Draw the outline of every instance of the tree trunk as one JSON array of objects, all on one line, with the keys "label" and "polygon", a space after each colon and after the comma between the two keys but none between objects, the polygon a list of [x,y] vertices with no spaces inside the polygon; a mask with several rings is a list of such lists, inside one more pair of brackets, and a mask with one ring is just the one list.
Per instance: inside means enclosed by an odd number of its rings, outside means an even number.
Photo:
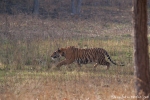
[{"label": "tree trunk", "polygon": [[71,13],[72,15],[76,14],[75,4],[75,0],[71,0]]},{"label": "tree trunk", "polygon": [[143,100],[150,100],[150,75],[149,62],[148,49],[148,45],[147,30],[148,32],[147,25],[147,0],[134,0],[134,57],[135,71],[134,73],[136,78],[135,82],[136,88],[136,95],[138,100],[144,99],[143,98],[143,97],[147,98]]},{"label": "tree trunk", "polygon": [[82,0],[71,0],[71,13],[72,15],[79,14],[80,14],[81,10],[81,8]]},{"label": "tree trunk", "polygon": [[81,8],[82,0],[77,0],[77,11],[76,9],[77,14],[80,14],[81,10]]},{"label": "tree trunk", "polygon": [[33,10],[33,14],[38,15],[39,13],[39,0],[34,0],[34,4],[33,7],[34,5]]}]

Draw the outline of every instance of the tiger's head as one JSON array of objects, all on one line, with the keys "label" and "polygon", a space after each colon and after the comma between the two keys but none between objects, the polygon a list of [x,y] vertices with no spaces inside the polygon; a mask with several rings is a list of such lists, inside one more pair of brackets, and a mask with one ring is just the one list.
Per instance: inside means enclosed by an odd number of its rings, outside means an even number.
[{"label": "tiger's head", "polygon": [[63,48],[59,49],[58,47],[58,50],[54,52],[51,56],[52,59],[59,58],[62,56],[65,56],[65,53]]}]

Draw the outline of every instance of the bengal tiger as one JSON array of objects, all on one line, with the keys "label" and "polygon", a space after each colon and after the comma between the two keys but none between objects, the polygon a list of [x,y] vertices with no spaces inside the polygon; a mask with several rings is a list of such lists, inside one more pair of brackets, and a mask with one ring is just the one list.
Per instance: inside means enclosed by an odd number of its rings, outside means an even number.
[{"label": "bengal tiger", "polygon": [[[66,58],[66,59],[58,63],[56,67],[61,67],[63,65],[70,64],[74,62],[77,62],[78,66],[81,67],[81,64],[85,64],[93,62],[97,63],[94,66],[95,69],[99,63],[100,66],[101,65],[106,65],[108,70],[110,66],[110,63],[109,62],[105,60],[105,54],[109,60],[115,65],[119,65],[118,64],[117,64],[113,61],[111,59],[109,55],[105,49],[101,48],[94,48],[80,49],[73,46],[69,46],[71,47],[63,48],[59,49],[52,54],[51,57],[53,59],[61,57],[61,56]],[[122,65],[120,65],[120,66],[124,66]]]}]

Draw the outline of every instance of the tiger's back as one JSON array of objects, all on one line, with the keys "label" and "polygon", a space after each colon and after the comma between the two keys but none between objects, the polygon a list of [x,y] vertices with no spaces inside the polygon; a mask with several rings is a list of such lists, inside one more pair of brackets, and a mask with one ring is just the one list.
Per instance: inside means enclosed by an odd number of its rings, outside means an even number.
[{"label": "tiger's back", "polygon": [[100,60],[101,59],[103,59],[104,61],[105,57],[105,53],[106,51],[105,50],[101,48],[97,48],[85,49],[80,49],[76,48],[75,55],[75,61],[77,61],[77,63],[81,64],[85,64],[93,62],[96,62]]}]

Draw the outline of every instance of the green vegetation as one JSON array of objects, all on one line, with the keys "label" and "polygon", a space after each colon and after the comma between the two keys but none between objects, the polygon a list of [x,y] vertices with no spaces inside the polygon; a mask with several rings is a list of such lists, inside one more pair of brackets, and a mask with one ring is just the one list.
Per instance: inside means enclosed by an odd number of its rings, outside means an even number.
[{"label": "green vegetation", "polygon": [[94,38],[86,37],[85,36],[80,38],[74,39],[49,39],[51,38],[44,40],[35,40],[30,42],[30,43],[22,41],[18,41],[17,43],[7,40],[7,43],[2,43],[0,53],[2,54],[0,57],[3,68],[2,69],[25,69],[29,66],[32,67],[37,65],[39,68],[39,65],[42,69],[44,68],[49,69],[47,68],[48,66],[51,67],[53,63],[53,62],[50,57],[50,56],[53,52],[59,48],[64,47],[71,46],[75,46],[79,48],[91,48],[98,47],[106,49],[112,57],[112,58],[118,62],[124,62],[126,66],[129,62],[127,62],[133,58],[131,58],[132,54],[132,50],[131,37],[124,35],[115,36],[101,35],[103,36],[98,36]]},{"label": "green vegetation", "polygon": [[[109,99],[111,100],[113,95],[120,96],[124,94],[128,96],[134,95],[134,91],[132,86],[134,81],[133,77],[132,52],[132,45],[131,36],[122,29],[122,33],[116,34],[112,33],[108,30],[104,30],[107,34],[96,34],[90,35],[91,31],[96,31],[94,30],[88,30],[89,25],[85,26],[78,24],[75,29],[69,28],[76,25],[70,22],[64,23],[65,22],[59,23],[60,27],[57,29],[58,33],[61,33],[61,28],[65,26],[66,35],[68,31],[76,33],[76,30],[80,30],[76,34],[72,34],[68,37],[64,37],[58,36],[55,38],[49,36],[45,38],[41,37],[34,37],[29,40],[27,38],[19,39],[23,37],[19,37],[17,41],[5,38],[4,37],[2,41],[0,47],[1,47],[0,51],[1,55],[0,56],[1,62],[0,69],[1,67],[0,74],[0,86],[1,98],[9,99],[9,97],[16,99],[28,98],[39,99],[61,100],[70,99],[93,99],[91,100]],[[93,64],[82,65],[82,68],[79,70],[74,63],[68,66],[62,66],[60,70],[55,67],[58,61],[52,61],[50,56],[53,52],[59,48],[64,47],[69,46],[75,46],[81,48],[91,48],[98,47],[106,49],[110,54],[112,59],[118,63],[122,63],[126,66],[116,66],[112,64],[109,70],[106,70],[106,66],[98,66],[96,70],[93,69]],[[6,98],[3,94],[7,95]],[[40,27],[40,25],[39,25],[35,27]],[[110,26],[110,30],[114,30],[111,28]],[[28,34],[27,32],[23,34]]]},{"label": "green vegetation", "polygon": [[[42,2],[46,2],[40,4],[40,17],[32,17],[30,9],[32,8],[32,0],[29,0],[29,2],[20,1],[20,3],[13,7],[12,12],[16,12],[18,14],[10,15],[1,13],[0,16],[0,85],[0,99],[5,100],[51,100],[112,100],[116,96],[129,96],[129,97],[134,95],[134,83],[132,58],[133,54],[133,48],[132,34],[132,26],[131,22],[132,18],[129,10],[130,8],[130,0],[124,0],[124,2],[118,1],[121,2],[119,7],[117,4],[118,0],[112,1],[107,5],[105,1],[109,0],[96,0],[95,4],[88,0],[85,2],[83,2],[82,12],[81,16],[70,16],[68,11],[67,15],[65,11],[69,10],[69,2],[57,0],[58,2],[55,6],[49,5],[49,3],[56,1],[56,0],[48,1],[49,2],[41,1]],[[55,66],[61,60],[54,61],[49,57],[53,52],[59,48],[68,46],[75,46],[79,48],[91,48],[98,47],[106,49],[110,55],[113,60],[118,63],[122,63],[126,66],[116,66],[112,64],[109,70],[106,70],[106,66],[98,65],[95,71],[93,68],[93,64],[82,65],[81,69],[79,70],[75,63],[68,65],[71,67],[66,66],[62,66],[59,70]],[[56,19],[51,18],[51,14],[58,5],[58,12],[60,17]],[[27,8],[24,13],[19,13],[18,7],[23,7],[19,5],[24,5],[24,3],[27,3]],[[19,0],[15,0],[9,3],[15,4]],[[45,8],[46,14],[42,13]],[[28,14],[24,14],[27,12]],[[109,4],[114,3],[111,5]]]}]

